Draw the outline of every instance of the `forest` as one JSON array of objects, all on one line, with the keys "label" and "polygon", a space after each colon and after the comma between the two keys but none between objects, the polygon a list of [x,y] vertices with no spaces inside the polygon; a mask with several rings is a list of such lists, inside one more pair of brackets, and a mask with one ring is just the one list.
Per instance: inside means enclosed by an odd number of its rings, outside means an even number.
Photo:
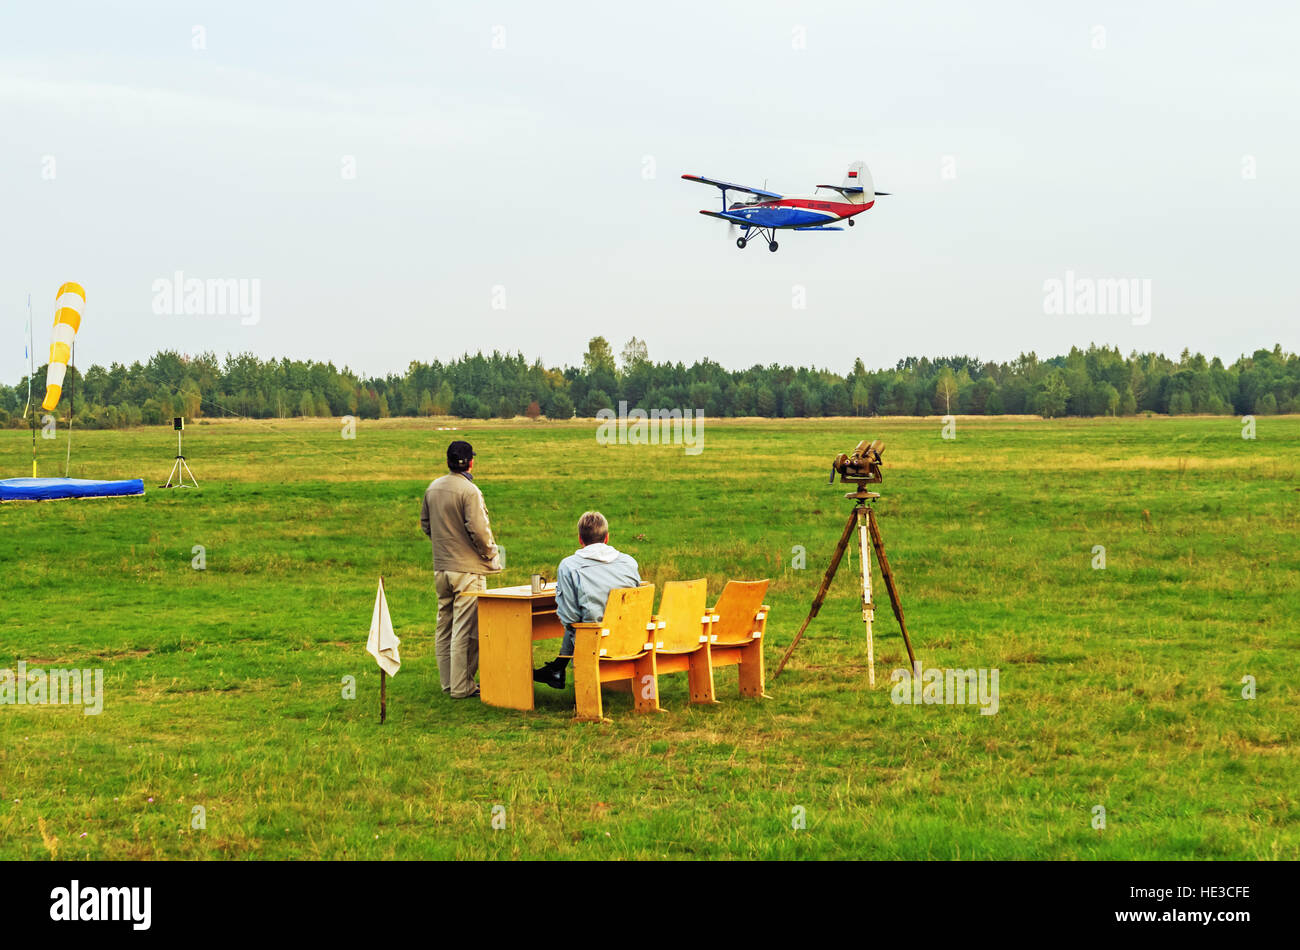
[{"label": "forest", "polygon": [[[593,337],[579,364],[555,369],[517,353],[467,354],[449,361],[411,362],[404,373],[367,378],[328,362],[262,359],[248,353],[225,356],[159,351],[147,361],[69,370],[56,416],[63,420],[74,402],[76,426],[102,428],[162,424],[176,416],[245,418],[448,416],[467,418],[585,418],[625,402],[628,408],[702,410],[708,417],[800,417],[884,415],[1033,414],[1045,417],[1162,414],[1268,414],[1300,412],[1300,358],[1276,346],[1238,357],[1231,365],[1184,350],[1176,360],[1153,352],[1122,355],[1117,348],[1091,346],[1044,359],[1031,352],[1004,363],[966,356],[905,358],[889,368],[867,369],[859,357],[846,372],[771,364],[734,371],[707,357],[690,364],[651,361],[646,344],[634,337],[617,353],[604,337]],[[24,377],[11,387],[0,383],[0,426],[23,427],[29,380]],[[32,390],[37,408],[44,393],[45,366],[34,374]]]}]

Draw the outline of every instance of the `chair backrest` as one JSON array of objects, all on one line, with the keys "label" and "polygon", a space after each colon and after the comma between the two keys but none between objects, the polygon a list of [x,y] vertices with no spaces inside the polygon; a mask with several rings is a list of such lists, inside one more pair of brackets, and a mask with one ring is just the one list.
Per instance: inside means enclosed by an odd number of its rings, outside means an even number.
[{"label": "chair backrest", "polygon": [[704,632],[702,621],[706,609],[707,581],[702,578],[688,581],[672,581],[665,583],[660,606],[655,618],[657,628],[652,637],[656,642],[658,653],[689,653],[702,648],[701,637]]},{"label": "chair backrest", "polygon": [[[634,588],[616,588],[611,590],[608,596],[603,617],[600,622],[602,633],[599,644],[604,658],[624,658],[636,656],[644,652],[645,644],[653,640],[653,633],[647,629],[652,617],[655,588],[653,584],[644,584]],[[607,629],[608,635],[602,635]]]},{"label": "chair backrest", "polygon": [[758,628],[756,617],[770,582],[766,579],[758,581],[728,581],[713,610],[718,619],[713,623],[711,633],[717,644],[734,645],[751,642],[753,634]]}]

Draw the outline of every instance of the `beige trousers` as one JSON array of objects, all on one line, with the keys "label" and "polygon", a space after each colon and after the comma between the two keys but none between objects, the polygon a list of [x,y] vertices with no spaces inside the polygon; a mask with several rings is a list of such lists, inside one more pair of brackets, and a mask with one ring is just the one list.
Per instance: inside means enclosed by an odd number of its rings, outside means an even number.
[{"label": "beige trousers", "polygon": [[486,575],[465,572],[435,571],[435,586],[438,603],[435,643],[435,651],[442,690],[450,692],[453,698],[465,698],[474,694],[476,687],[475,678],[478,668],[478,643],[477,598],[460,596],[468,592],[487,590]]}]

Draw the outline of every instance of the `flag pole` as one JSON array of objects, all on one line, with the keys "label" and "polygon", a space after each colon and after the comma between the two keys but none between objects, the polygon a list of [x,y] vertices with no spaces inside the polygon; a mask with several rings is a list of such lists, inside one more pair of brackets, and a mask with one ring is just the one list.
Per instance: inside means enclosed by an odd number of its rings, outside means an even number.
[{"label": "flag pole", "polygon": [[[380,710],[380,725],[384,724],[386,717],[386,673],[381,666]],[[381,574],[380,581],[381,595],[383,591],[383,579]],[[377,649],[381,644],[377,643]],[[384,601],[386,605],[386,597]]]}]

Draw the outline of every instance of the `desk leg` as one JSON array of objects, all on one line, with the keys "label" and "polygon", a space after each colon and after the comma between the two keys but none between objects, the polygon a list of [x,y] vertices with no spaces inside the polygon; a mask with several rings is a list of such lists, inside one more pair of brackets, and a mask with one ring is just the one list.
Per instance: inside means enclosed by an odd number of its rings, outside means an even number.
[{"label": "desk leg", "polygon": [[479,598],[478,605],[480,690],[481,702],[496,706],[524,710],[534,709],[532,650],[532,625],[531,606],[529,602]]}]

